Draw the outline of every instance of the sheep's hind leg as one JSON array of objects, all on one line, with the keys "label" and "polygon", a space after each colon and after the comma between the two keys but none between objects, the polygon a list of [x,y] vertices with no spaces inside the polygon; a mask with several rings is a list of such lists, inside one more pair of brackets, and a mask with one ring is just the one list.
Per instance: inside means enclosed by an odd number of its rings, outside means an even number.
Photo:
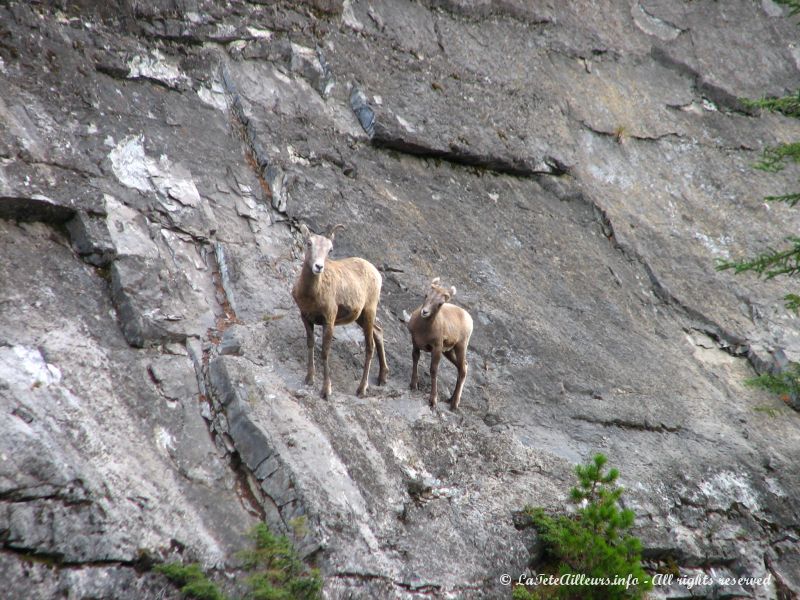
[{"label": "sheep's hind leg", "polygon": [[411,377],[410,390],[414,391],[418,390],[419,386],[418,373],[418,364],[421,352],[420,348],[415,345],[414,344],[412,352],[412,373]]},{"label": "sheep's hind leg", "polygon": [[314,323],[304,317],[302,319],[306,331],[307,351],[307,374],[305,380],[305,385],[313,385],[315,378],[314,351]]},{"label": "sheep's hind leg", "polygon": [[[452,347],[451,349],[443,352],[443,354],[447,360],[451,363],[458,369],[458,364],[456,355],[455,351]],[[448,401],[451,405],[457,388],[457,384],[452,393]]]},{"label": "sheep's hind leg", "polygon": [[362,376],[359,386],[356,392],[356,396],[364,396],[368,388],[368,382],[371,363],[374,353],[375,348],[374,329],[374,315],[370,316],[365,312],[359,318],[357,322],[362,329],[364,334],[365,346],[365,359]]},{"label": "sheep's hind leg", "polygon": [[441,347],[434,347],[431,353],[430,374],[431,383],[430,404],[431,408],[435,407],[438,401],[438,385],[437,380],[439,364],[442,355],[442,351]]},{"label": "sheep's hind leg", "polygon": [[452,411],[458,410],[464,385],[468,371],[468,367],[466,359],[466,346],[461,347],[457,347],[451,351],[454,355],[455,360],[451,359],[458,369],[458,377],[456,386],[450,399],[451,409]]},{"label": "sheep's hind leg", "polygon": [[323,327],[322,350],[323,372],[323,385],[321,393],[321,397],[325,399],[329,398],[332,392],[332,387],[329,370],[329,352],[333,337],[334,326],[332,321],[324,324]]},{"label": "sheep's hind leg", "polygon": [[376,383],[380,386],[386,383],[388,376],[388,366],[385,353],[384,342],[382,329],[376,322],[373,326],[373,336],[378,353],[379,367],[378,382]]}]

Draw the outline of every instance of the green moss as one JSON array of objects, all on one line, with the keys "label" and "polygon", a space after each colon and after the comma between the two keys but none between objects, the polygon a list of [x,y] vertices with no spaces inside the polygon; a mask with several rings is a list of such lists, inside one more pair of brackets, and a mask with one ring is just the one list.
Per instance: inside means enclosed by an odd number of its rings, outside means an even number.
[{"label": "green moss", "polygon": [[226,600],[225,596],[203,571],[199,564],[195,563],[188,564],[174,563],[167,563],[155,566],[155,571],[164,575],[172,582],[178,586],[185,597],[200,600]]},{"label": "green moss", "polygon": [[741,101],[747,108],[756,108],[774,112],[778,112],[791,117],[800,117],[800,91],[796,94],[779,98],[764,98],[756,100],[744,99]]}]

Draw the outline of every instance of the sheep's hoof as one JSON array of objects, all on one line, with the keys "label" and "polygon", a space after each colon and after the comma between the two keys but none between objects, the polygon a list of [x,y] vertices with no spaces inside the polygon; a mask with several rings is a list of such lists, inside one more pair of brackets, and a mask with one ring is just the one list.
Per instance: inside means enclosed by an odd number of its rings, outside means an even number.
[{"label": "sheep's hoof", "polygon": [[326,399],[327,400],[330,396],[332,392],[331,387],[327,388],[323,387],[320,394],[322,399]]},{"label": "sheep's hoof", "polygon": [[305,379],[305,385],[310,386],[314,385],[315,381],[315,379],[314,375],[307,375]]},{"label": "sheep's hoof", "polygon": [[419,388],[418,382],[412,382],[410,385],[410,390],[413,391],[417,391]]},{"label": "sheep's hoof", "polygon": [[377,385],[382,386],[386,384],[387,380],[387,374],[382,374],[384,375],[379,375],[378,382],[377,380]]},{"label": "sheep's hoof", "polygon": [[430,401],[430,405],[431,409],[435,409],[436,406],[438,401],[438,398],[431,398]]},{"label": "sheep's hoof", "polygon": [[356,392],[356,396],[360,397],[364,397],[366,394],[368,388],[369,387],[365,386],[363,388],[359,387]]}]

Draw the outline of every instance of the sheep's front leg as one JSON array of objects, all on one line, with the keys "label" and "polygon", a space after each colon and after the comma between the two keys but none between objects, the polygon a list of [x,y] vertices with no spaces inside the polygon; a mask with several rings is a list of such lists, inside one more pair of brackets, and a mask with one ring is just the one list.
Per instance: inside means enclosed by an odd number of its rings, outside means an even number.
[{"label": "sheep's front leg", "polygon": [[420,356],[421,351],[419,347],[414,344],[412,352],[412,371],[410,387],[411,391],[417,390],[419,386],[418,379],[418,364]]},{"label": "sheep's front leg", "polygon": [[307,374],[305,380],[305,385],[313,385],[315,378],[314,351],[314,326],[313,322],[305,317],[301,317],[306,331],[307,353]]},{"label": "sheep's front leg", "polygon": [[439,363],[442,355],[442,346],[433,347],[431,354],[430,373],[431,384],[430,403],[431,408],[435,407],[438,400],[438,390],[437,379]]},{"label": "sheep's front leg", "polygon": [[329,370],[329,352],[333,337],[334,326],[332,321],[327,321],[323,326],[322,348],[323,374],[323,386],[321,392],[321,397],[325,399],[329,398],[332,392],[332,388]]}]

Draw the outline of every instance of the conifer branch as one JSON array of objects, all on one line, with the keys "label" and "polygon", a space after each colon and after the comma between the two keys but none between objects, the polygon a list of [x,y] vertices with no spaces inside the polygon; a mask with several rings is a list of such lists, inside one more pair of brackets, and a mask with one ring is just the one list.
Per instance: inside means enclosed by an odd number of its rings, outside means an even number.
[{"label": "conifer branch", "polygon": [[787,203],[790,207],[794,207],[796,205],[800,202],[800,193],[792,193],[778,196],[766,196],[763,200],[770,202],[783,202]]},{"label": "conifer branch", "polygon": [[789,241],[794,245],[786,249],[778,250],[771,249],[753,258],[739,261],[718,260],[716,267],[718,271],[733,269],[736,274],[751,271],[770,279],[780,275],[794,276],[800,273],[800,237],[789,237]]},{"label": "conifer branch", "polygon": [[773,0],[778,4],[786,6],[790,8],[789,16],[791,17],[800,14],[800,0]]}]

